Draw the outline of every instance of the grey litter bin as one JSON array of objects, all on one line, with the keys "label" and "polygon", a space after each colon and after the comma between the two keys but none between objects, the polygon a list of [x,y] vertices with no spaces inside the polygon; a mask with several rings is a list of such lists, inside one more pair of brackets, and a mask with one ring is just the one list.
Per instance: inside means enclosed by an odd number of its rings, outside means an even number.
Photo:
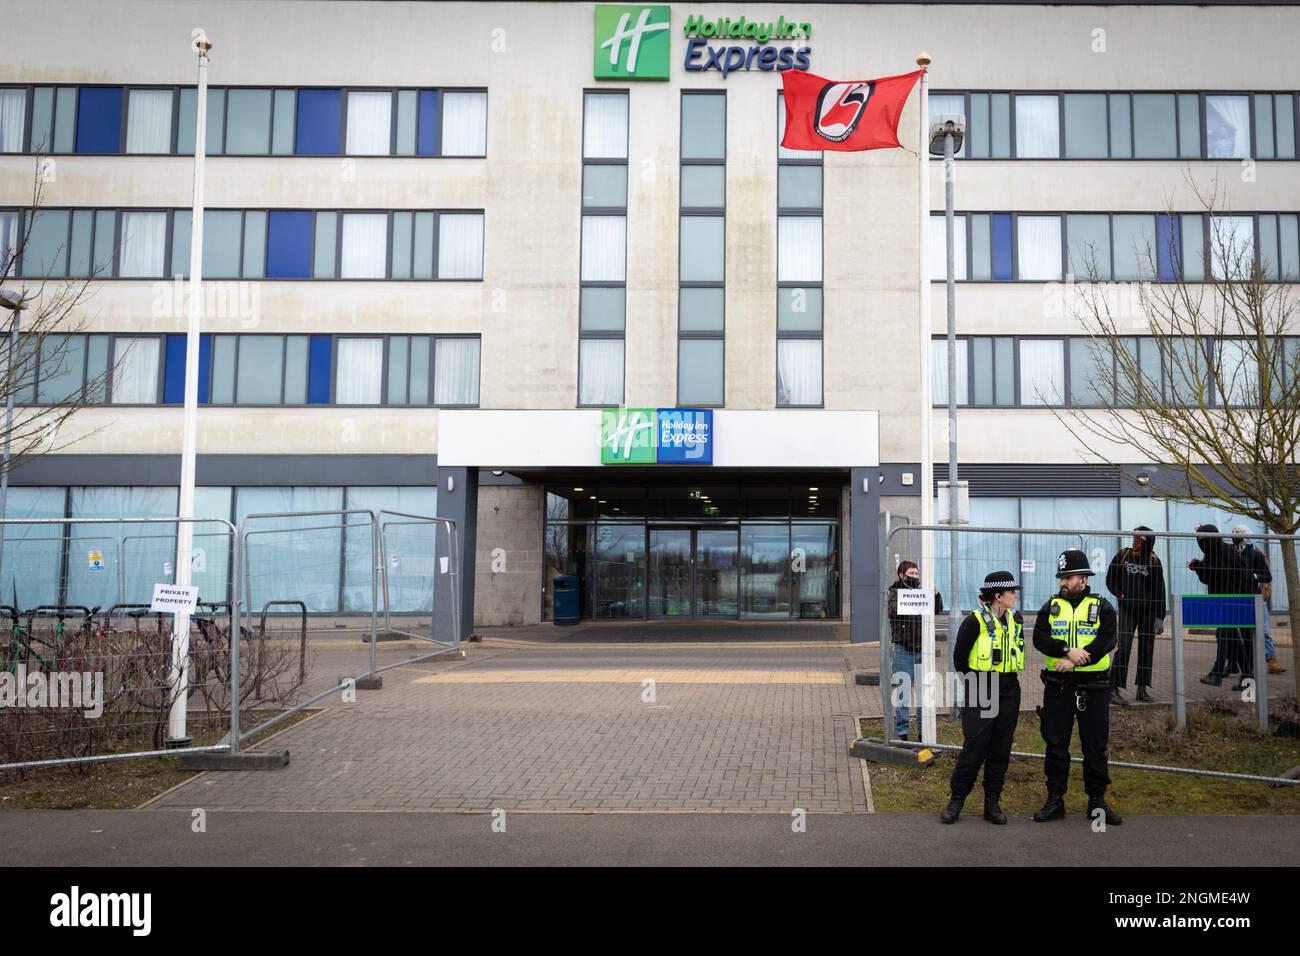
[{"label": "grey litter bin", "polygon": [[578,624],[580,615],[579,582],[578,576],[568,575],[560,575],[553,578],[552,585],[553,607],[553,623],[557,626],[569,626]]}]

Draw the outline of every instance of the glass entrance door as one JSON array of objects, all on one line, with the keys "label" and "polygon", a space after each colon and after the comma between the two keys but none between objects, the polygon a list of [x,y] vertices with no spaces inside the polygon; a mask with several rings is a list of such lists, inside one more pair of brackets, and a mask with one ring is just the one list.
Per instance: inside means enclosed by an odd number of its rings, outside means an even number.
[{"label": "glass entrance door", "polygon": [[738,530],[733,529],[698,529],[696,533],[694,576],[695,580],[695,615],[702,618],[736,618],[738,614]]},{"label": "glass entrance door", "polygon": [[734,529],[650,528],[648,534],[648,572],[649,584],[648,617],[653,618],[736,618],[738,613],[738,531]]},{"label": "glass entrance door", "polygon": [[653,529],[649,530],[648,564],[649,580],[648,616],[652,618],[692,618],[692,531],[688,529]]}]

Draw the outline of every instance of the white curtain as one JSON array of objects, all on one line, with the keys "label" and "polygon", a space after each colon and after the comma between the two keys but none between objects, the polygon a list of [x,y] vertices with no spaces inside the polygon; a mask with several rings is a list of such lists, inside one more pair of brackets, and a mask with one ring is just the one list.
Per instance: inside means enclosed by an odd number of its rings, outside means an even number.
[{"label": "white curtain", "polygon": [[172,90],[129,90],[128,116],[126,153],[169,153],[171,144]]},{"label": "white curtain", "polygon": [[1037,95],[1017,95],[1015,99],[1016,107],[1016,145],[1018,158],[1059,158],[1059,98],[1054,95],[1047,96]]},{"label": "white curtain", "polygon": [[1211,158],[1247,158],[1250,154],[1249,98],[1245,96],[1206,96],[1206,121],[1207,155]]},{"label": "white curtain", "polygon": [[620,339],[581,339],[580,344],[580,372],[579,405],[621,405],[623,398],[624,341]]},{"label": "white curtain", "polygon": [[158,382],[160,347],[160,339],[156,337],[116,337],[114,341],[112,380],[112,402],[116,404],[155,404],[158,399]]},{"label": "white curtain", "polygon": [[447,92],[443,94],[442,156],[484,156],[486,152],[486,126],[487,94],[483,92]]},{"label": "white curtain", "polygon": [[[930,265],[930,279],[935,280],[946,280],[947,272],[946,249],[946,217],[931,215],[929,222],[928,248],[927,255]],[[966,215],[954,215],[954,276],[957,281],[965,280],[968,276],[967,267]]]},{"label": "white curtain", "polygon": [[26,104],[26,89],[5,89],[0,91],[0,153],[13,153],[22,151]]},{"label": "white curtain", "polygon": [[382,338],[339,338],[338,351],[335,403],[341,405],[352,405],[379,404],[381,400],[383,345]]},{"label": "white curtain", "polygon": [[479,400],[479,370],[480,340],[476,338],[442,338],[436,340],[434,405],[477,405]]},{"label": "white curtain", "polygon": [[1254,259],[1254,222],[1251,216],[1214,216],[1211,220],[1211,234],[1210,239],[1213,276],[1217,279],[1234,278],[1240,280],[1250,277]]},{"label": "white curtain", "polygon": [[1042,280],[1060,279],[1062,274],[1061,221],[1059,216],[1022,216],[1017,217],[1019,279]]},{"label": "white curtain", "polygon": [[386,274],[387,252],[387,215],[383,213],[343,214],[340,277],[353,279],[372,278],[384,278]]},{"label": "white curtain", "polygon": [[[947,339],[932,340],[931,382],[933,402],[937,405],[946,405],[948,401],[948,390]],[[957,347],[956,383],[957,405],[964,405],[969,403],[968,380],[968,339],[958,339],[956,343]]]},{"label": "white curtain", "polygon": [[483,213],[444,213],[439,216],[438,258],[438,279],[481,279],[483,275],[483,248],[484,230]]},{"label": "white curtain", "polygon": [[352,155],[388,155],[390,151],[391,105],[391,92],[349,92],[347,107],[347,154]]},{"label": "white curtain", "polygon": [[1064,349],[1062,340],[1022,339],[1020,343],[1020,401],[1022,405],[1044,405],[1057,406],[1063,404],[1064,390]]},{"label": "white curtain", "polygon": [[122,217],[122,233],[118,274],[122,277],[163,277],[164,259],[166,231],[166,212],[123,212]]},{"label": "white curtain", "polygon": [[583,216],[582,221],[581,280],[625,282],[626,254],[626,216]]},{"label": "white curtain", "polygon": [[1218,342],[1217,372],[1219,391],[1218,400],[1220,404],[1242,407],[1258,406],[1260,398],[1259,368],[1255,360],[1255,351],[1243,340],[1227,339]]},{"label": "white curtain", "polygon": [[817,405],[822,403],[822,341],[818,339],[780,339],[778,343],[778,405]]},{"label": "white curtain", "polygon": [[627,157],[628,119],[628,95],[624,93],[590,93],[584,95],[584,134],[583,157],[589,159],[608,158],[621,159]]},{"label": "white curtain", "polygon": [[778,281],[807,282],[821,282],[823,277],[822,246],[822,217],[803,216],[797,217],[778,217]]},{"label": "white curtain", "polygon": [[18,214],[14,211],[0,211],[0,274],[7,275],[12,275],[14,271],[10,260],[15,251],[16,246],[17,218]]}]

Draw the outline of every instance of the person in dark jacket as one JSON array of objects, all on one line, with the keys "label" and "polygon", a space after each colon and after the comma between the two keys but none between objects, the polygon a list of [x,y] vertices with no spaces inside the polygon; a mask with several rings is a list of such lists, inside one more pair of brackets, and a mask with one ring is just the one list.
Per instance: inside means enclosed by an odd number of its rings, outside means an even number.
[{"label": "person in dark jacket", "polygon": [[[1167,611],[1166,590],[1162,563],[1155,553],[1155,537],[1138,533],[1134,535],[1131,546],[1121,549],[1111,562],[1106,575],[1106,586],[1118,601],[1118,643],[1111,669],[1113,704],[1128,705],[1120,690],[1127,687],[1128,667],[1135,630],[1138,638],[1138,656],[1135,678],[1137,701],[1151,702],[1149,691],[1152,681],[1155,636],[1162,632]],[[1139,526],[1135,532],[1152,532],[1149,527]]]},{"label": "person in dark jacket", "polygon": [[[1229,542],[1222,538],[1202,536],[1196,540],[1204,558],[1188,560],[1187,566],[1206,587],[1209,594],[1258,594],[1258,584]],[[1220,686],[1224,677],[1239,670],[1243,680],[1253,676],[1253,650],[1247,629],[1223,627],[1216,629],[1216,657],[1210,672],[1199,681],[1211,686]],[[1196,529],[1201,535],[1215,535],[1219,533],[1218,528],[1211,524],[1201,524]],[[1244,684],[1239,681],[1234,690],[1244,690]]]},{"label": "person in dark jacket", "polygon": [[970,612],[960,625],[954,645],[954,666],[967,680],[966,698],[961,710],[964,742],[950,781],[950,800],[939,816],[943,824],[955,823],[983,765],[984,775],[984,820],[999,826],[1008,822],[999,805],[1020,710],[1019,672],[1026,663],[1022,613],[1015,609],[1019,587],[1010,571],[995,571],[986,576],[979,594],[980,607]]},{"label": "person in dark jacket", "polygon": [[1251,529],[1245,525],[1237,525],[1232,529],[1233,545],[1242,561],[1254,576],[1259,587],[1259,592],[1263,597],[1266,609],[1264,635],[1265,654],[1268,673],[1273,674],[1285,673],[1286,669],[1282,667],[1276,656],[1275,646],[1271,632],[1271,608],[1272,576],[1266,553],[1266,548],[1259,547],[1249,540]]},{"label": "person in dark jacket", "polygon": [[[902,682],[905,673],[916,691],[918,725],[921,718],[920,699],[920,666],[922,659],[922,617],[918,615],[903,615],[898,613],[898,589],[917,589],[921,587],[919,568],[915,562],[906,559],[898,565],[897,580],[889,587],[888,608],[892,645],[892,661],[893,679],[886,683],[890,689]],[[898,739],[908,740],[910,713],[906,701],[909,695],[905,695],[903,704],[895,708],[895,732]],[[942,595],[935,591],[935,616],[944,613]],[[887,693],[886,686],[882,684],[882,692]]]},{"label": "person in dark jacket", "polygon": [[1047,801],[1031,818],[1038,823],[1064,818],[1070,763],[1069,747],[1074,723],[1077,718],[1083,755],[1083,772],[1090,820],[1102,814],[1107,825],[1119,825],[1123,819],[1106,803],[1105,794],[1110,782],[1107,763],[1110,690],[1110,656],[1117,643],[1116,611],[1110,602],[1091,592],[1087,579],[1094,574],[1084,552],[1069,548],[1058,557],[1056,576],[1060,584],[1059,595],[1048,600],[1036,615],[1032,644],[1045,655],[1045,669],[1040,675],[1045,688],[1040,713],[1041,733],[1046,745],[1045,766]]}]

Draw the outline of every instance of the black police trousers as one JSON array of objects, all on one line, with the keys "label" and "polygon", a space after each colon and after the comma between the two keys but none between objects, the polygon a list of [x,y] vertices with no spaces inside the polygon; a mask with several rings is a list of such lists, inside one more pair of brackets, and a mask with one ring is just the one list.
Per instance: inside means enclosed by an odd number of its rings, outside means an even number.
[{"label": "black police trousers", "polygon": [[1046,745],[1045,772],[1048,793],[1062,795],[1067,793],[1070,763],[1069,751],[1074,722],[1077,718],[1082,749],[1085,790],[1090,797],[1102,798],[1110,783],[1107,761],[1109,722],[1109,675],[1100,674],[1097,689],[1077,690],[1074,686],[1045,683],[1043,701],[1040,712],[1041,734]]},{"label": "black police trousers", "polygon": [[[1020,709],[1020,687],[1017,674],[996,674],[996,708],[981,705],[968,691],[967,702],[960,710],[964,739],[950,782],[951,795],[964,800],[973,789],[981,766],[984,770],[984,790],[987,795],[999,795],[1003,788]],[[991,675],[982,673],[979,678],[985,680]]]}]

